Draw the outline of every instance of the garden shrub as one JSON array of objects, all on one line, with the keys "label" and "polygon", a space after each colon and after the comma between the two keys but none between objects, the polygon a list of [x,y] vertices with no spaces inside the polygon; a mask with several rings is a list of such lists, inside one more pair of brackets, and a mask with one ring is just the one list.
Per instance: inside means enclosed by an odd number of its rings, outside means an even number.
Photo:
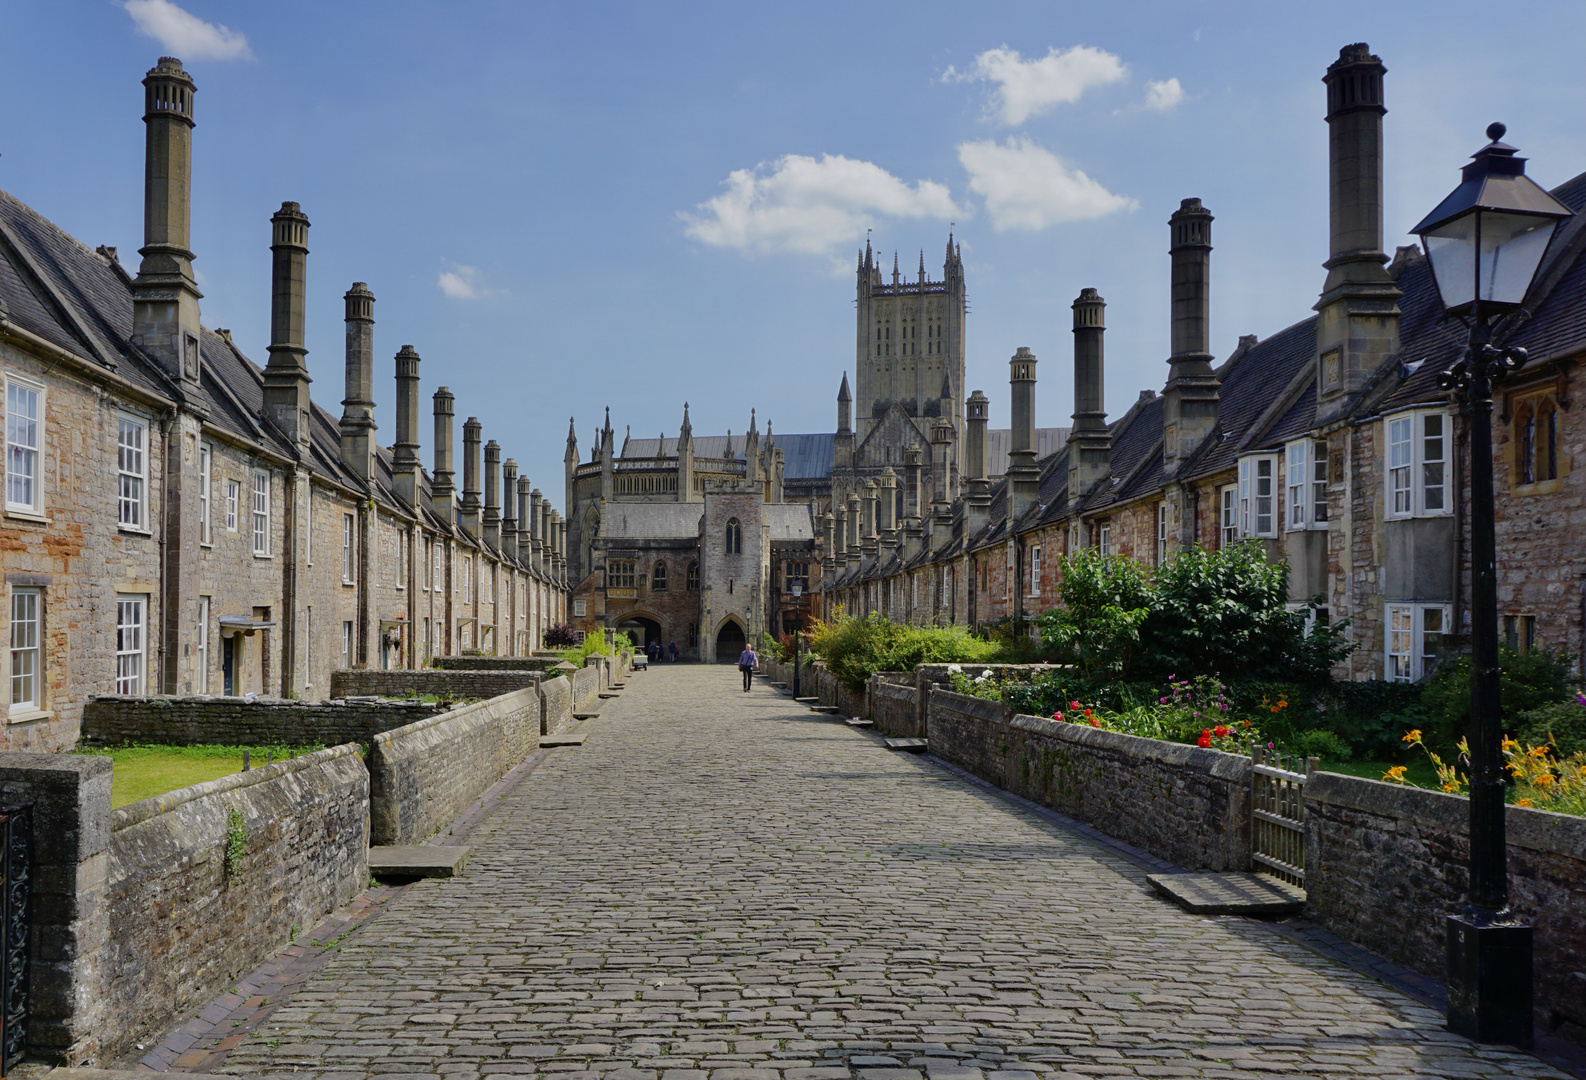
[{"label": "garden shrub", "polygon": [[576,644],[576,633],[571,625],[567,623],[557,623],[548,627],[545,632],[543,642],[545,647],[549,649],[557,649],[569,647]]},{"label": "garden shrub", "polygon": [[805,635],[810,653],[824,660],[829,670],[850,689],[861,693],[870,675],[882,671],[912,671],[920,663],[957,663],[990,662],[999,656],[999,646],[973,636],[964,626],[920,627],[896,623],[876,613],[861,617],[848,616],[839,609],[831,621],[813,623]]},{"label": "garden shrub", "polygon": [[[1564,657],[1536,649],[1523,654],[1507,647],[1499,649],[1500,703],[1507,732],[1517,725],[1522,714],[1565,701],[1570,691],[1569,661]],[[1471,660],[1462,655],[1447,663],[1426,685],[1421,696],[1426,712],[1426,743],[1445,756],[1450,755],[1460,739],[1468,737],[1471,705]]]},{"label": "garden shrub", "polygon": [[1516,715],[1513,720],[1514,738],[1527,745],[1542,745],[1551,743],[1559,754],[1566,757],[1586,751],[1586,698],[1577,692],[1574,698],[1522,712]]}]

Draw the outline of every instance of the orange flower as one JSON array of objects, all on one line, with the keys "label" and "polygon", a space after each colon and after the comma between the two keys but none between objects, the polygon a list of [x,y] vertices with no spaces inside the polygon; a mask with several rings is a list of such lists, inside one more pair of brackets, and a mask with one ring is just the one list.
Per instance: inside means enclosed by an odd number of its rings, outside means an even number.
[{"label": "orange flower", "polygon": [[1397,783],[1404,783],[1404,776],[1407,771],[1407,767],[1402,765],[1391,767],[1382,777],[1383,780]]},{"label": "orange flower", "polygon": [[1533,801],[1527,798],[1521,798],[1516,800],[1517,801],[1513,804],[1518,807],[1533,807]]}]

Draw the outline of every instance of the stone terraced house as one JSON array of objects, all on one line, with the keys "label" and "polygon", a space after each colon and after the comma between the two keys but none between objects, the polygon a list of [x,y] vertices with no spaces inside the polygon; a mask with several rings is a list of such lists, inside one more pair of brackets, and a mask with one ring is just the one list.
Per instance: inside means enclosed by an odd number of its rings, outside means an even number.
[{"label": "stone terraced house", "polygon": [[[1207,329],[1212,214],[1196,199],[1186,199],[1170,219],[1172,351],[1164,390],[1145,390],[1123,416],[1107,420],[1101,398],[1106,302],[1090,288],[1073,302],[1075,413],[1063,447],[1044,453],[1032,424],[1036,358],[1020,348],[1010,361],[1012,440],[1005,469],[986,469],[986,398],[977,390],[966,403],[963,481],[934,487],[928,510],[916,496],[892,515],[889,477],[824,522],[824,604],[914,621],[978,623],[1039,612],[1053,605],[1060,556],[1090,548],[1156,563],[1188,543],[1214,548],[1253,536],[1290,566],[1291,599],[1297,608],[1316,601],[1320,618],[1347,619],[1356,648],[1337,673],[1344,678],[1421,679],[1444,653],[1463,648],[1468,634],[1468,438],[1465,418],[1436,377],[1463,354],[1465,328],[1444,316],[1429,264],[1416,245],[1383,252],[1382,199],[1383,64],[1364,44],[1347,46],[1326,73],[1332,245],[1315,313],[1264,340],[1246,336],[1220,364],[1210,352]],[[1515,648],[1543,647],[1581,660],[1586,650],[1586,475],[1572,472],[1586,433],[1571,387],[1586,353],[1586,180],[1583,173],[1550,192],[1578,214],[1554,235],[1522,313],[1503,324],[1497,343],[1527,348],[1530,360],[1499,385],[1496,400],[1497,546],[1501,633]],[[933,446],[957,445],[957,433],[932,429]],[[1499,143],[1483,152],[1514,153]]]},{"label": "stone terraced house", "polygon": [[432,474],[418,460],[419,355],[406,345],[396,356],[398,408],[394,446],[378,447],[373,412],[373,294],[360,282],[346,293],[345,395],[340,419],[311,401],[303,331],[308,218],[289,201],[272,218],[272,323],[268,362],[262,369],[238,350],[227,331],[202,327],[188,232],[194,84],[176,59],[164,58],[146,76],[145,244],[137,274],[127,273],[113,248],[89,249],[8,194],[0,191],[0,373],[5,399],[4,511],[0,522],[9,654],[3,748],[50,752],[74,744],[83,701],[95,692],[326,697],[334,668],[419,666],[433,655],[473,649],[521,656],[538,647],[545,626],[566,620],[562,522],[538,490],[488,443],[481,504],[478,422],[465,423],[464,484],[459,498],[452,477],[452,395],[442,386],[434,395],[437,450]]}]

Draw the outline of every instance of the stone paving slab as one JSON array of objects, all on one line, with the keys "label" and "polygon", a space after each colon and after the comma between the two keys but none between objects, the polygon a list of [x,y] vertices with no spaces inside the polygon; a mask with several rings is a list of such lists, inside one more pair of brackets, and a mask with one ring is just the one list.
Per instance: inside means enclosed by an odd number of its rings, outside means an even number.
[{"label": "stone paving slab", "polygon": [[563,734],[540,735],[539,744],[541,748],[582,747],[587,739],[587,733],[563,733]]},{"label": "stone paving slab", "polygon": [[369,849],[368,860],[369,871],[372,876],[428,878],[452,877],[461,873],[469,852],[468,847],[431,844],[374,846]]},{"label": "stone paving slab", "polygon": [[808,713],[766,688],[744,695],[735,668],[663,667],[610,708],[618,723],[578,755],[550,754],[473,828],[468,877],[418,882],[396,893],[230,1051],[205,1060],[205,1071],[329,1080],[465,1080],[500,1075],[579,1080],[1041,1080],[1064,1076],[1209,1077],[1566,1076],[1521,1052],[1477,1045],[1443,1031],[1437,1009],[1250,919],[1190,915],[1156,898],[1136,862],[917,756],[877,754],[873,738],[839,725],[808,724]]},{"label": "stone paving slab", "polygon": [[1175,902],[1186,911],[1197,914],[1262,916],[1294,914],[1303,910],[1306,899],[1305,890],[1264,874],[1248,873],[1177,873],[1148,875],[1146,880],[1157,893]]}]

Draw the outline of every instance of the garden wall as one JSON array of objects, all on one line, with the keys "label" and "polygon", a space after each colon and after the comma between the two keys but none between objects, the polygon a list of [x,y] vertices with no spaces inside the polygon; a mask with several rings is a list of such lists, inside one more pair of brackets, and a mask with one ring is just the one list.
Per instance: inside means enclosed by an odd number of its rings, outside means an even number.
[{"label": "garden wall", "polygon": [[818,662],[806,669],[800,683],[809,684],[801,687],[806,695],[818,696],[821,706],[836,706],[843,717],[865,717],[870,715],[866,692],[853,692],[822,664]]},{"label": "garden wall", "polygon": [[1102,829],[1110,835],[1190,870],[1248,870],[1250,866],[1250,809],[1252,766],[1249,758],[1196,747],[1131,736],[1030,716],[1013,716],[1006,705],[933,688],[928,701],[927,742],[931,753],[997,786]]},{"label": "garden wall", "polygon": [[[1464,905],[1468,879],[1469,801],[1463,797],[1326,772],[1312,773],[1305,787],[1307,916],[1354,942],[1441,980],[1445,974],[1445,931],[1443,917]],[[1534,989],[1539,1025],[1582,1043],[1586,1038],[1586,818],[1510,806],[1506,813],[1511,905],[1534,929]]]},{"label": "garden wall", "polygon": [[[887,736],[900,737],[923,737],[926,733],[920,706],[921,692],[912,682],[912,676],[900,676],[896,673],[879,673],[871,676],[869,686],[870,715],[876,730]],[[911,679],[908,683],[897,681],[900,677]]]},{"label": "garden wall", "polygon": [[563,733],[574,725],[574,696],[571,682],[565,676],[544,680],[539,687],[541,696],[540,731],[541,735]]},{"label": "garden wall", "polygon": [[450,656],[432,658],[431,663],[434,668],[452,671],[511,671],[542,672],[561,662],[561,658],[555,654],[541,657]]},{"label": "garden wall", "polygon": [[120,745],[129,743],[250,745],[333,746],[345,743],[368,743],[377,733],[409,724],[437,713],[437,705],[414,702],[302,702],[283,699],[197,696],[182,697],[101,695],[89,697],[83,709],[82,741],[94,745]]},{"label": "garden wall", "polygon": [[596,699],[602,686],[601,669],[596,666],[588,666],[567,674],[571,684],[575,709],[582,710]]},{"label": "garden wall", "polygon": [[[105,1024],[99,1057],[110,1058],[160,1033],[182,1014],[213,996],[287,945],[295,929],[312,928],[324,915],[354,899],[367,885],[369,779],[353,745],[344,745],[135,803],[111,813],[105,905],[109,925],[101,965],[103,1006],[115,1022]],[[230,810],[240,816],[240,857],[231,876],[226,870]]]},{"label": "garden wall", "polygon": [[476,798],[539,747],[541,696],[533,688],[463,707],[374,737],[368,757],[370,844],[385,845],[421,842],[464,810]]},{"label": "garden wall", "polygon": [[538,670],[446,670],[428,669],[406,670],[359,670],[334,671],[331,676],[331,696],[338,699],[366,695],[397,698],[416,697],[428,695],[449,699],[489,699],[536,685],[541,676]]}]

